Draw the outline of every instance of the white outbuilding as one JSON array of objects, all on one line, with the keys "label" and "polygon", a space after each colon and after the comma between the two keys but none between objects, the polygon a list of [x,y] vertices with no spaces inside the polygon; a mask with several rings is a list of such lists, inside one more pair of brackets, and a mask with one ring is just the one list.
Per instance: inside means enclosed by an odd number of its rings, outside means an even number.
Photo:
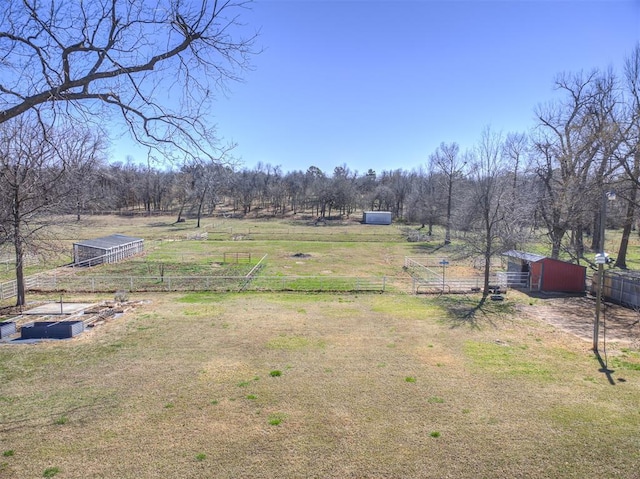
[{"label": "white outbuilding", "polygon": [[74,265],[81,266],[91,266],[103,263],[114,263],[135,255],[141,253],[144,249],[144,239],[132,237],[119,234],[107,236],[73,243],[73,251]]},{"label": "white outbuilding", "polygon": [[365,224],[384,225],[390,225],[392,221],[392,213],[389,211],[363,211],[363,218],[362,222]]}]

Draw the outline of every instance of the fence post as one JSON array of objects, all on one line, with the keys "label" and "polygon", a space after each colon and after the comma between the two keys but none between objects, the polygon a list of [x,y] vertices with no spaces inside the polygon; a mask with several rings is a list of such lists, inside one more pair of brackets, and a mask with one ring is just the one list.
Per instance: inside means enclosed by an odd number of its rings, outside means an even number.
[{"label": "fence post", "polygon": [[386,287],[386,276],[383,276],[382,289],[383,293],[385,291]]},{"label": "fence post", "polygon": [[130,278],[130,291],[133,292],[133,285],[134,283],[132,275]]}]

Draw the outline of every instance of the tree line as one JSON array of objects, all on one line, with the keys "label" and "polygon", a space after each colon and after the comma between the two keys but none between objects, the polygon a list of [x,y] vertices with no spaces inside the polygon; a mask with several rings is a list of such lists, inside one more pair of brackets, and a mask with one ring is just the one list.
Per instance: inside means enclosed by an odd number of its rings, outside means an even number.
[{"label": "tree line", "polygon": [[[640,165],[640,45],[625,60],[621,75],[608,68],[559,74],[555,80],[556,96],[535,109],[535,124],[528,132],[500,132],[485,128],[476,144],[463,151],[455,141],[441,143],[434,152],[425,152],[425,164],[411,171],[396,169],[359,173],[343,165],[326,172],[314,166],[286,173],[278,166],[260,164],[253,168],[235,168],[231,159],[233,145],[220,145],[206,114],[214,107],[215,91],[224,90],[227,82],[238,80],[255,53],[255,38],[238,19],[249,1],[218,2],[214,0],[135,2],[120,0],[90,0],[78,3],[53,0],[41,1],[11,2],[0,18],[0,244],[13,247],[19,288],[17,305],[24,304],[22,265],[25,251],[44,247],[52,218],[72,214],[77,222],[85,214],[108,211],[173,212],[178,221],[191,214],[199,221],[225,201],[236,214],[308,214],[325,218],[365,209],[391,211],[396,219],[416,224],[430,232],[435,224],[444,227],[446,244],[457,232],[486,262],[485,274],[488,279],[490,258],[504,249],[523,247],[532,234],[544,233],[552,257],[568,256],[577,261],[590,258],[589,252],[601,249],[603,227],[619,226],[624,230],[615,265],[625,269],[628,243],[637,218]],[[150,148],[148,158],[109,163],[102,126],[116,117],[138,142]],[[616,191],[616,201],[607,206],[608,191]]]},{"label": "tree line", "polygon": [[[143,164],[130,158],[125,162],[108,162],[106,147],[95,130],[73,126],[40,130],[27,115],[0,125],[2,238],[21,252],[31,236],[37,237],[54,215],[72,215],[78,222],[83,215],[108,212],[135,212],[175,214],[177,222],[188,216],[196,218],[198,228],[203,217],[214,214],[221,204],[237,216],[254,214],[271,216],[306,215],[323,218],[346,216],[365,210],[390,210],[396,220],[414,224],[431,234],[435,224],[444,227],[446,245],[454,232],[487,261],[487,269],[492,256],[507,249],[524,247],[532,235],[542,233],[549,243],[550,256],[592,261],[590,253],[600,248],[602,222],[624,229],[615,265],[626,269],[626,249],[637,218],[640,159],[637,139],[640,132],[640,48],[626,61],[624,78],[616,78],[611,71],[593,71],[559,75],[556,82],[559,98],[536,108],[537,125],[529,132],[503,134],[486,127],[475,146],[463,152],[457,143],[441,143],[420,168],[357,172],[342,164],[328,172],[314,166],[284,173],[281,167],[263,163],[251,168],[235,168],[223,157],[213,159],[193,156],[178,164],[167,165],[150,155]],[[603,202],[608,191],[616,191],[616,201],[608,205],[608,214],[603,219]]]},{"label": "tree line", "polygon": [[[215,102],[215,93],[225,90],[228,82],[238,80],[251,64],[251,58],[260,51],[254,43],[258,35],[241,22],[241,13],[250,5],[250,0],[193,0],[188,2],[165,0],[132,2],[128,0],[89,0],[78,2],[63,0],[23,0],[6,2],[0,14],[0,182],[0,243],[13,245],[16,259],[17,305],[24,305],[23,256],[26,249],[37,245],[36,238],[44,236],[51,214],[69,208],[70,200],[77,212],[91,196],[85,191],[93,186],[88,174],[98,168],[100,147],[96,139],[102,136],[99,130],[107,123],[117,125],[139,143],[169,160],[177,158],[221,159],[227,147],[219,145],[214,126],[208,121]],[[108,183],[112,178],[107,174],[102,180]]]}]

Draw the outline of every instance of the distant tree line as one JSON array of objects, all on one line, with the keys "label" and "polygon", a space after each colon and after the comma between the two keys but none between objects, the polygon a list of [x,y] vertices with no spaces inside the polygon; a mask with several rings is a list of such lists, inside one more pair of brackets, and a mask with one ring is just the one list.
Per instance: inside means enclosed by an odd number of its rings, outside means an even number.
[{"label": "distant tree line", "polygon": [[[86,214],[122,212],[171,213],[180,221],[187,215],[197,218],[197,228],[202,218],[215,213],[221,204],[236,215],[307,215],[324,218],[347,216],[362,210],[390,210],[397,221],[411,223],[431,234],[435,224],[445,228],[444,244],[451,242],[452,233],[464,237],[466,244],[487,261],[487,276],[491,257],[506,249],[523,247],[534,232],[547,237],[552,257],[567,256],[577,261],[593,256],[585,253],[600,250],[602,222],[624,230],[615,265],[625,268],[628,242],[638,216],[638,195],[640,164],[640,48],[625,63],[625,76],[617,79],[611,71],[593,71],[559,75],[555,83],[559,94],[556,100],[536,108],[537,125],[528,133],[504,133],[485,128],[476,146],[462,152],[457,143],[442,143],[427,157],[424,166],[414,170],[353,171],[345,164],[326,172],[314,166],[284,173],[280,167],[262,163],[252,168],[233,168],[223,155],[215,159],[194,156],[167,167],[151,156],[145,161],[107,162],[106,146],[95,131],[71,124],[43,130],[35,118],[24,115],[0,124],[0,214],[1,242],[12,244],[19,253],[43,233],[54,215],[72,215],[77,222]],[[615,191],[617,200],[608,206],[608,214],[603,218],[606,192]]]},{"label": "distant tree line", "polygon": [[[99,132],[100,127],[117,121],[139,143],[167,159],[223,158],[226,148],[219,145],[214,126],[207,121],[218,90],[225,90],[227,82],[238,80],[250,65],[256,37],[240,20],[240,13],[249,6],[250,0],[210,0],[138,2],[123,0],[86,0],[78,3],[61,0],[24,0],[4,3],[0,22],[0,245],[12,244],[15,255],[18,306],[24,304],[23,258],[26,250],[47,249],[47,231],[53,214],[73,211],[78,217],[87,208],[100,206],[121,208],[138,202],[135,184],[123,186],[114,194],[119,181],[138,180],[129,166],[106,167]],[[153,179],[148,171],[146,193],[150,193]],[[148,208],[159,198],[145,196]]]}]

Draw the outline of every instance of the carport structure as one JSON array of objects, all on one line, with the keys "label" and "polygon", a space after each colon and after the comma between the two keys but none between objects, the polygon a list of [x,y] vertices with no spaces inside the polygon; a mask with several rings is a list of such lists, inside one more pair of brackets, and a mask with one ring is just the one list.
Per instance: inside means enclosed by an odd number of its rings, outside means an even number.
[{"label": "carport structure", "polygon": [[119,234],[112,235],[73,243],[73,250],[74,266],[91,266],[103,263],[114,263],[142,252],[144,249],[144,239],[132,237]]}]

